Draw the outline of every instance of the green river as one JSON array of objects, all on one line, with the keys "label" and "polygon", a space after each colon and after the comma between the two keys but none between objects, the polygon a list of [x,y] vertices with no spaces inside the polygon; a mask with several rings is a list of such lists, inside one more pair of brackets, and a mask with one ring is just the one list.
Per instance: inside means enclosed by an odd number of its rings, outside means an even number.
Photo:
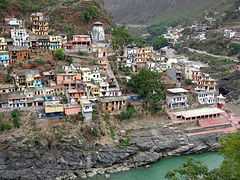
[{"label": "green river", "polygon": [[133,169],[129,171],[117,173],[115,174],[111,174],[110,178],[107,179],[105,176],[98,176],[88,179],[91,180],[162,180],[166,179],[164,178],[167,172],[180,166],[189,158],[193,158],[194,159],[202,162],[207,165],[211,169],[217,168],[221,164],[223,160],[222,156],[215,152],[211,153],[205,153],[198,155],[193,155],[176,157],[168,158],[162,160],[156,163],[152,164],[150,168],[139,168]]}]

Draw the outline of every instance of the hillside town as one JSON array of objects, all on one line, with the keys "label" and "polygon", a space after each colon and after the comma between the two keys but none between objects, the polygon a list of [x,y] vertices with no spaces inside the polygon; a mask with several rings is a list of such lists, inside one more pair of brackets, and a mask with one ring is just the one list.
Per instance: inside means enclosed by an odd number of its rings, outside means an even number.
[{"label": "hillside town", "polygon": [[[36,12],[31,15],[30,20],[31,24],[30,28],[25,27],[24,20],[13,17],[4,19],[3,30],[6,36],[0,38],[1,42],[0,46],[1,50],[0,55],[1,68],[3,72],[7,71],[8,75],[11,80],[7,83],[2,83],[0,87],[1,100],[0,101],[0,112],[10,112],[16,110],[33,112],[37,114],[36,122],[44,119],[49,121],[54,120],[59,120],[69,117],[81,114],[82,120],[86,123],[91,123],[93,119],[93,113],[96,111],[101,114],[108,113],[114,115],[119,114],[124,111],[130,106],[135,106],[136,102],[133,102],[133,98],[142,99],[136,95],[124,93],[118,81],[119,75],[113,72],[109,58],[114,52],[111,46],[111,34],[105,34],[104,24],[100,22],[94,22],[88,34],[76,34],[69,37],[63,34],[55,35],[49,35],[49,19],[42,12]],[[165,80],[166,98],[163,105],[168,118],[171,120],[170,123],[175,125],[180,124],[196,122],[196,126],[186,129],[191,135],[204,133],[219,132],[227,133],[235,131],[239,128],[240,117],[236,117],[225,109],[225,105],[226,99],[217,88],[218,80],[211,77],[212,76],[204,71],[209,65],[199,61],[192,61],[187,56],[179,54],[169,46],[164,47],[158,50],[154,50],[153,46],[139,47],[134,44],[130,44],[123,48],[123,54],[117,57],[117,65],[123,68],[127,68],[131,72],[136,74],[143,69],[164,74]],[[51,67],[47,69],[29,66],[33,61],[44,61],[40,63],[45,63],[45,61],[35,58],[42,54],[52,55],[61,49],[70,61],[67,65],[52,63]],[[184,28],[170,28],[164,37],[169,40],[169,44],[176,44],[183,35]],[[207,37],[203,33],[207,31],[206,25],[192,25],[193,31],[197,33],[193,38],[202,41]],[[228,38],[235,38],[238,34],[234,31],[225,29],[223,34]],[[124,74],[121,78],[128,81],[132,78]],[[95,59],[93,64],[91,59]],[[11,73],[7,70],[11,68]]]},{"label": "hillside town", "polygon": [[[196,22],[186,25],[169,26],[165,32],[151,41],[147,39],[143,43],[141,38],[130,34],[125,26],[111,25],[94,17],[86,23],[87,32],[83,33],[77,30],[66,34],[54,29],[53,20],[44,12],[33,11],[27,19],[20,16],[6,16],[0,24],[0,179],[31,177],[29,178],[49,179],[59,177],[59,179],[71,179],[71,177],[65,177],[66,171],[72,172],[71,176],[84,178],[127,170],[141,166],[149,168],[149,164],[168,156],[176,156],[215,150],[219,148],[219,137],[236,132],[240,129],[240,106],[239,85],[234,81],[239,79],[240,71],[240,27],[215,27],[217,21],[214,17],[204,16],[204,22]],[[215,49],[211,45],[216,39],[220,41],[220,53],[212,53]],[[24,161],[22,169],[14,170]],[[34,159],[41,159],[41,164],[35,163]]]}]

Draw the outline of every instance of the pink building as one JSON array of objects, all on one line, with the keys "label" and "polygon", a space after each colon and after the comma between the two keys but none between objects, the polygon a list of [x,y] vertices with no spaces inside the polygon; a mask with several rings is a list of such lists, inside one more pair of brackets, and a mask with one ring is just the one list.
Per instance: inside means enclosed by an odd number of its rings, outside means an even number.
[{"label": "pink building", "polygon": [[56,75],[56,81],[57,85],[62,85],[66,87],[76,87],[79,81],[81,81],[81,74],[79,73],[60,73]]},{"label": "pink building", "polygon": [[77,101],[79,101],[81,97],[86,96],[86,92],[85,89],[81,88],[77,88],[79,89],[69,89],[68,92],[69,96],[73,99]]},{"label": "pink building", "polygon": [[76,115],[80,113],[81,112],[81,108],[79,104],[68,104],[64,106],[64,114],[67,116]]},{"label": "pink building", "polygon": [[83,47],[87,47],[91,46],[91,37],[88,35],[74,35],[72,41],[70,41],[65,45],[65,49],[70,50],[79,49]]}]

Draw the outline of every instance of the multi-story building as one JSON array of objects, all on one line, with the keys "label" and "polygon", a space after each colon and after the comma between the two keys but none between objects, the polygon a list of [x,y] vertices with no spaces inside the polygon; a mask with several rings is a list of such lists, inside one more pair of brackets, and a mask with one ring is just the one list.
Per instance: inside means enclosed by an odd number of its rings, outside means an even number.
[{"label": "multi-story building", "polygon": [[0,51],[5,51],[7,48],[7,43],[5,38],[4,37],[0,37]]},{"label": "multi-story building", "polygon": [[62,48],[63,44],[63,40],[61,36],[51,36],[53,35],[49,36],[49,50],[55,50],[61,48]]},{"label": "multi-story building", "polygon": [[39,36],[37,40],[38,49],[39,48],[42,50],[48,50],[49,48],[49,43],[50,45],[49,41],[49,37],[47,36]]},{"label": "multi-story building", "polygon": [[23,47],[28,48],[29,46],[29,34],[28,34],[26,29],[22,28],[20,29],[11,29],[11,37],[13,41],[13,45],[19,47]]},{"label": "multi-story building", "polygon": [[37,13],[33,13],[31,16],[31,24],[32,22],[31,27],[32,33],[36,35],[48,35],[49,26],[48,22],[48,18],[44,16],[44,14],[39,12]]},{"label": "multi-story building", "polygon": [[128,67],[132,67],[137,64],[140,63],[146,63],[151,60],[152,60],[153,56],[153,47],[148,47],[140,48],[136,46],[132,45],[131,46],[127,46],[124,50],[124,56],[126,59],[126,66]]},{"label": "multi-story building", "polygon": [[44,113],[45,113],[47,117],[63,117],[64,115],[64,106],[58,98],[52,97],[45,97],[45,101],[43,105],[44,107]]},{"label": "multi-story building", "polygon": [[201,89],[207,91],[216,91],[216,84],[217,84],[216,80],[211,78],[209,74],[201,72],[202,71],[196,70],[198,71],[193,71],[192,74],[192,79],[195,84],[196,84],[198,89]]},{"label": "multi-story building", "polygon": [[13,84],[0,84],[0,94],[6,94],[15,92],[17,89],[15,85]]},{"label": "multi-story building", "polygon": [[84,121],[88,122],[92,120],[93,104],[87,99],[81,99],[80,101],[82,112],[83,118],[84,116]]},{"label": "multi-story building", "polygon": [[11,29],[19,29],[24,27],[24,23],[23,20],[15,18],[5,18],[5,30],[9,32]]},{"label": "multi-story building", "polygon": [[4,101],[3,99],[0,103],[0,107],[2,108],[13,109],[21,109],[19,110],[26,108],[32,108],[36,107],[36,108],[43,105],[43,98],[41,97],[36,97],[34,96],[30,93],[24,94],[26,93],[20,93],[16,92],[8,95],[4,96]]},{"label": "multi-story building", "polygon": [[65,50],[71,52],[88,51],[89,51],[89,49],[91,45],[91,37],[88,35],[73,35],[73,37],[72,41],[70,41],[66,44],[65,45]]},{"label": "multi-story building", "polygon": [[197,96],[198,103],[202,105],[208,105],[215,104],[216,102],[216,96],[215,91],[208,91],[196,88],[195,91],[195,92]]},{"label": "multi-story building", "polygon": [[65,72],[63,73],[57,73],[56,76],[56,84],[58,85],[62,85],[67,88],[70,89],[74,89],[78,87],[76,86],[80,83],[81,85],[81,73],[75,72]]},{"label": "multi-story building", "polygon": [[24,61],[29,59],[30,57],[30,53],[28,48],[20,47],[11,47],[10,49],[9,47],[9,52],[10,58],[12,63]]},{"label": "multi-story building", "polygon": [[11,62],[10,57],[8,51],[0,51],[0,65],[5,66],[5,67],[9,65]]},{"label": "multi-story building", "polygon": [[22,86],[28,88],[42,88],[43,86],[43,82],[41,78],[40,72],[37,70],[33,70],[34,69],[30,70],[25,70],[14,72],[12,76],[13,76],[15,83],[18,87]]},{"label": "multi-story building", "polygon": [[98,68],[93,69],[87,68],[81,68],[81,70],[82,78],[83,82],[91,82],[98,83],[102,82],[102,80],[100,72]]},{"label": "multi-story building", "polygon": [[102,112],[111,113],[118,113],[122,111],[126,108],[127,103],[127,99],[129,99],[125,96],[119,96],[117,97],[104,97],[100,99],[101,109]]},{"label": "multi-story building", "polygon": [[175,88],[171,89],[168,89],[167,91],[167,95],[166,99],[168,108],[173,109],[171,110],[178,109],[183,109],[188,107],[189,106],[188,103],[188,95],[186,95],[190,92],[189,91],[182,88]]}]

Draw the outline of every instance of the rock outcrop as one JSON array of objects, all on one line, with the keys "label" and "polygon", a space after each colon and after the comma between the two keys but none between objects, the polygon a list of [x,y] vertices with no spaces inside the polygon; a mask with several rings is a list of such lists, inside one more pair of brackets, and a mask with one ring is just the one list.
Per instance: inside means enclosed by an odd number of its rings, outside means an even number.
[{"label": "rock outcrop", "polygon": [[50,148],[41,144],[29,145],[22,138],[4,140],[0,142],[0,179],[20,179],[33,180],[38,179],[42,180],[53,179],[73,179],[80,177],[92,176],[98,173],[100,174],[126,170],[130,167],[135,167],[148,164],[157,161],[166,156],[188,154],[214,150],[218,147],[218,141],[220,134],[207,135],[203,136],[188,137],[183,131],[166,128],[154,128],[152,129],[137,130],[132,132],[128,135],[129,140],[129,144],[123,147],[119,146],[101,145],[97,144],[93,145],[89,145],[83,144],[77,141],[72,141],[62,142]]}]

